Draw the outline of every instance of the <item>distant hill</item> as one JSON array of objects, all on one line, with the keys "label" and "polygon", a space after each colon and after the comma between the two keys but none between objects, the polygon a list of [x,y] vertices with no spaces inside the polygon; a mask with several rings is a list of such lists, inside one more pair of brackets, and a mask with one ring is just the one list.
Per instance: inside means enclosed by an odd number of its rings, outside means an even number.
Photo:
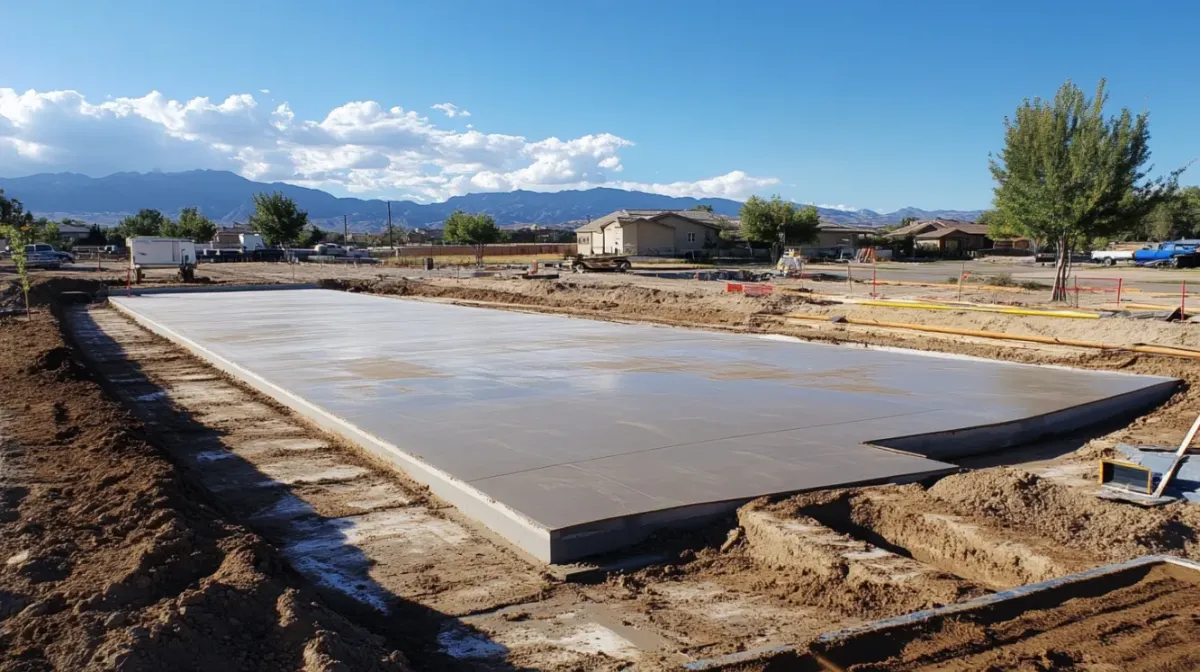
[{"label": "distant hill", "polygon": [[[280,191],[296,201],[320,227],[341,228],[343,214],[348,217],[352,231],[381,231],[387,223],[387,207],[385,201],[335,197],[327,192],[288,184],[255,182],[226,171],[196,170],[176,173],[117,173],[99,179],[73,173],[41,174],[16,178],[0,178],[0,189],[23,202],[30,211],[53,218],[70,217],[96,223],[114,223],[142,208],[154,208],[174,217],[183,207],[195,206],[211,218],[222,223],[243,222],[253,210],[252,195],[264,191]],[[519,224],[557,225],[578,224],[619,209],[688,209],[703,204],[711,205],[716,213],[736,216],[742,204],[729,199],[676,197],[606,188],[547,193],[524,191],[471,194],[453,197],[442,203],[421,204],[410,201],[392,201],[393,223],[410,227],[437,227],[454,209],[491,214],[502,227]],[[890,213],[819,208],[822,218],[839,223],[878,226],[897,223],[905,217],[975,219],[980,211],[922,210],[910,207]]]}]

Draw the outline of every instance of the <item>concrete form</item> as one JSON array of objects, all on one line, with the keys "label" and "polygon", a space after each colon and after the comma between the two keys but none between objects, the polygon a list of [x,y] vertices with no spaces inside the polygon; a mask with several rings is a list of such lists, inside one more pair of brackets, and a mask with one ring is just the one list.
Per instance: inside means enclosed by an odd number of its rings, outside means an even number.
[{"label": "concrete form", "polygon": [[545,562],[563,562],[634,543],[658,526],[699,522],[757,496],[919,477],[952,469],[952,465],[886,447],[944,458],[1020,444],[1148,408],[1170,396],[1179,381],[1172,379],[1032,366],[910,352],[838,347],[784,339],[613,323],[318,290],[113,297],[113,304],[149,328],[399,468],[471,516]]}]

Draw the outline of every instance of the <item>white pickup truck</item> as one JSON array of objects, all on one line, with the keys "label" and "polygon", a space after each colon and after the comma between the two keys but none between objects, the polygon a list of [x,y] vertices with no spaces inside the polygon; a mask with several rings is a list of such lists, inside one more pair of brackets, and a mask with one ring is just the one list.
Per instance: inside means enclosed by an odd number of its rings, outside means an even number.
[{"label": "white pickup truck", "polygon": [[1130,250],[1097,250],[1091,252],[1091,261],[1109,266],[1114,266],[1120,261],[1129,262],[1133,262],[1134,258],[1134,251]]}]

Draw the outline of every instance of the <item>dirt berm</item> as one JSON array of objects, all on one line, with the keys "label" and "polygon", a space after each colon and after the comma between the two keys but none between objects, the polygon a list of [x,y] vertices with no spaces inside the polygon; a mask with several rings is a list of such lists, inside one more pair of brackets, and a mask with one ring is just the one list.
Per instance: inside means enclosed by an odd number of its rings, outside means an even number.
[{"label": "dirt berm", "polygon": [[29,322],[23,317],[0,318],[0,546],[0,668],[7,670],[407,670],[406,658],[375,635],[337,615],[304,586],[261,538],[225,521],[182,481],[171,464],[145,439],[138,423],[78,368],[55,320],[42,309]]}]

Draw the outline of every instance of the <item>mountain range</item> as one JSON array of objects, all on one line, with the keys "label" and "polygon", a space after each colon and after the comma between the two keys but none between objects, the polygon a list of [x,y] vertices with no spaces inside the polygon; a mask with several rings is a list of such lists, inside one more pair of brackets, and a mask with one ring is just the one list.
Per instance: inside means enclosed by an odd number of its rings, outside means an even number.
[{"label": "mountain range", "polygon": [[[338,197],[320,190],[283,183],[254,182],[228,171],[195,170],[175,173],[118,173],[99,178],[73,173],[39,174],[14,178],[0,178],[0,188],[8,197],[20,199],[28,211],[56,219],[68,217],[92,223],[111,224],[143,208],[155,209],[173,217],[184,207],[194,206],[219,224],[243,223],[253,210],[252,196],[259,192],[280,191],[309,213],[310,221],[324,228],[341,228],[345,215],[352,231],[382,231],[387,223],[386,201]],[[518,191],[498,193],[476,193],[453,197],[443,202],[423,204],[410,201],[391,202],[393,224],[410,228],[437,227],[455,209],[491,214],[500,226],[527,224],[573,227],[618,209],[689,209],[705,203],[720,215],[737,216],[741,203],[730,199],[677,197],[607,188],[553,192]],[[929,210],[906,208],[889,213],[818,208],[822,219],[838,223],[877,226],[897,223],[906,217],[974,220],[981,211]]]}]

